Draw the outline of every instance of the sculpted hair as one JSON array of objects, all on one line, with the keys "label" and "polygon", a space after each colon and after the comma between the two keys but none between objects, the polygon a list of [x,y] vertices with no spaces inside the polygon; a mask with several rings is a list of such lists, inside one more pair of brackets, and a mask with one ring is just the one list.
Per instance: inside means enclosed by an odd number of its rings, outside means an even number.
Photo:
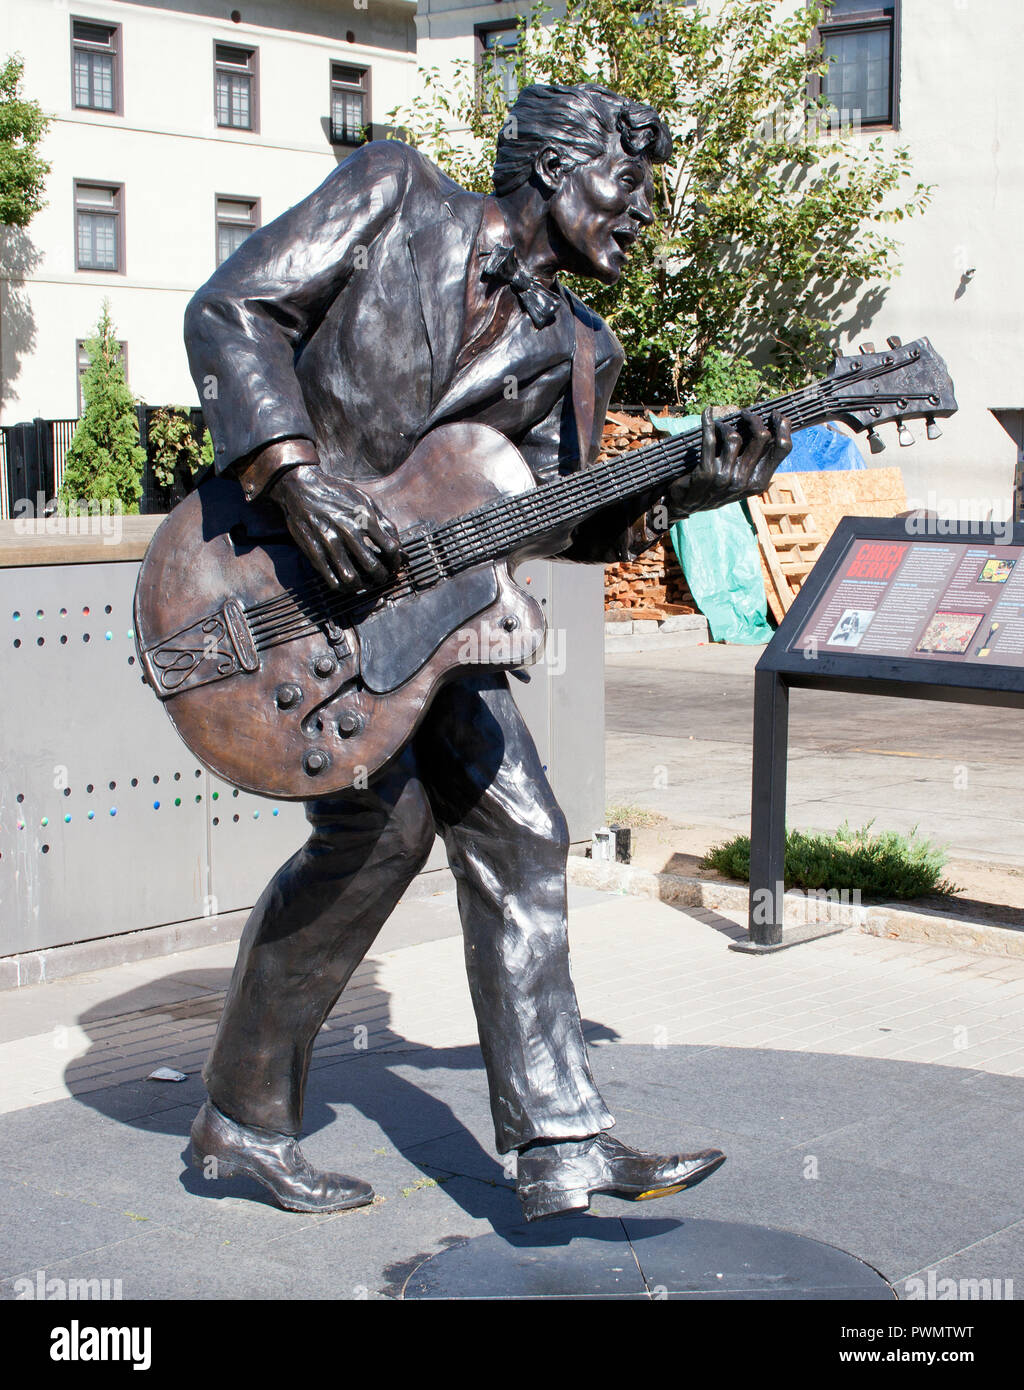
[{"label": "sculpted hair", "polygon": [[564,156],[570,168],[602,156],[610,136],[617,131],[626,154],[647,158],[652,164],[667,162],[672,152],[672,134],[663,120],[651,106],[621,96],[598,84],[572,86],[535,84],[524,88],[509,111],[507,121],[498,138],[493,177],[494,191],[500,197],[527,182],[532,174],[535,157],[545,148],[554,147]]}]

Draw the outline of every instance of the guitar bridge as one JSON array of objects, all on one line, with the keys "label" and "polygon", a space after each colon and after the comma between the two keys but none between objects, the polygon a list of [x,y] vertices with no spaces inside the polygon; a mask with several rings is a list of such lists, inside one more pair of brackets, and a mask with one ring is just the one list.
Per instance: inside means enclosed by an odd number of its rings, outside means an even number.
[{"label": "guitar bridge", "polygon": [[181,692],[228,678],[242,671],[252,673],[260,668],[259,657],[245,616],[235,599],[228,599],[220,609],[139,653],[149,684],[162,701]]}]

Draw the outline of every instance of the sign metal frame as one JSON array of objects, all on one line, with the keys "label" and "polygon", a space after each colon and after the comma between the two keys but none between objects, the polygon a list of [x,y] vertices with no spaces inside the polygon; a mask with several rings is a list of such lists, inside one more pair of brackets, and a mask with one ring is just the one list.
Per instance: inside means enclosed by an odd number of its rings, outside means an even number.
[{"label": "sign metal frame", "polygon": [[848,651],[796,650],[792,648],[855,541],[869,540],[1024,546],[1024,523],[1002,526],[970,522],[950,522],[914,515],[904,518],[843,517],[755,668],[751,814],[749,940],[736,948],[769,952],[836,928],[827,926],[783,940],[785,822],[790,688],[801,688],[1024,709],[1024,666],[968,663],[933,658],[891,657]]}]

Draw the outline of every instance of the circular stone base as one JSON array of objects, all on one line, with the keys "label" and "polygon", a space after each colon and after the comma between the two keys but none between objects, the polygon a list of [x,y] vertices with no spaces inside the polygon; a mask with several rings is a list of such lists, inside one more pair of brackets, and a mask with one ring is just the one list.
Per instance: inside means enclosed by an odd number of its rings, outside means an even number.
[{"label": "circular stone base", "polygon": [[557,1218],[465,1241],[427,1260],[406,1280],[404,1299],[555,1298],[790,1300],[893,1300],[896,1294],[877,1271],[843,1250],[788,1232],[722,1221],[590,1216]]}]

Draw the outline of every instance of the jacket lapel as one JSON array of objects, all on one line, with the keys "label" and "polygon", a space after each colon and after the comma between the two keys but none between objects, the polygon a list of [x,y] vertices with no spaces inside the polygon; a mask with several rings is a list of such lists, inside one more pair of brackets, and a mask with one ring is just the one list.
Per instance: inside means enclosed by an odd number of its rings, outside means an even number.
[{"label": "jacket lapel", "polygon": [[408,244],[417,282],[422,314],[431,354],[431,402],[435,406],[450,380],[462,338],[465,316],[465,290],[468,260],[477,237],[483,210],[483,199],[474,195],[452,196],[441,206],[439,219],[409,235]]}]

